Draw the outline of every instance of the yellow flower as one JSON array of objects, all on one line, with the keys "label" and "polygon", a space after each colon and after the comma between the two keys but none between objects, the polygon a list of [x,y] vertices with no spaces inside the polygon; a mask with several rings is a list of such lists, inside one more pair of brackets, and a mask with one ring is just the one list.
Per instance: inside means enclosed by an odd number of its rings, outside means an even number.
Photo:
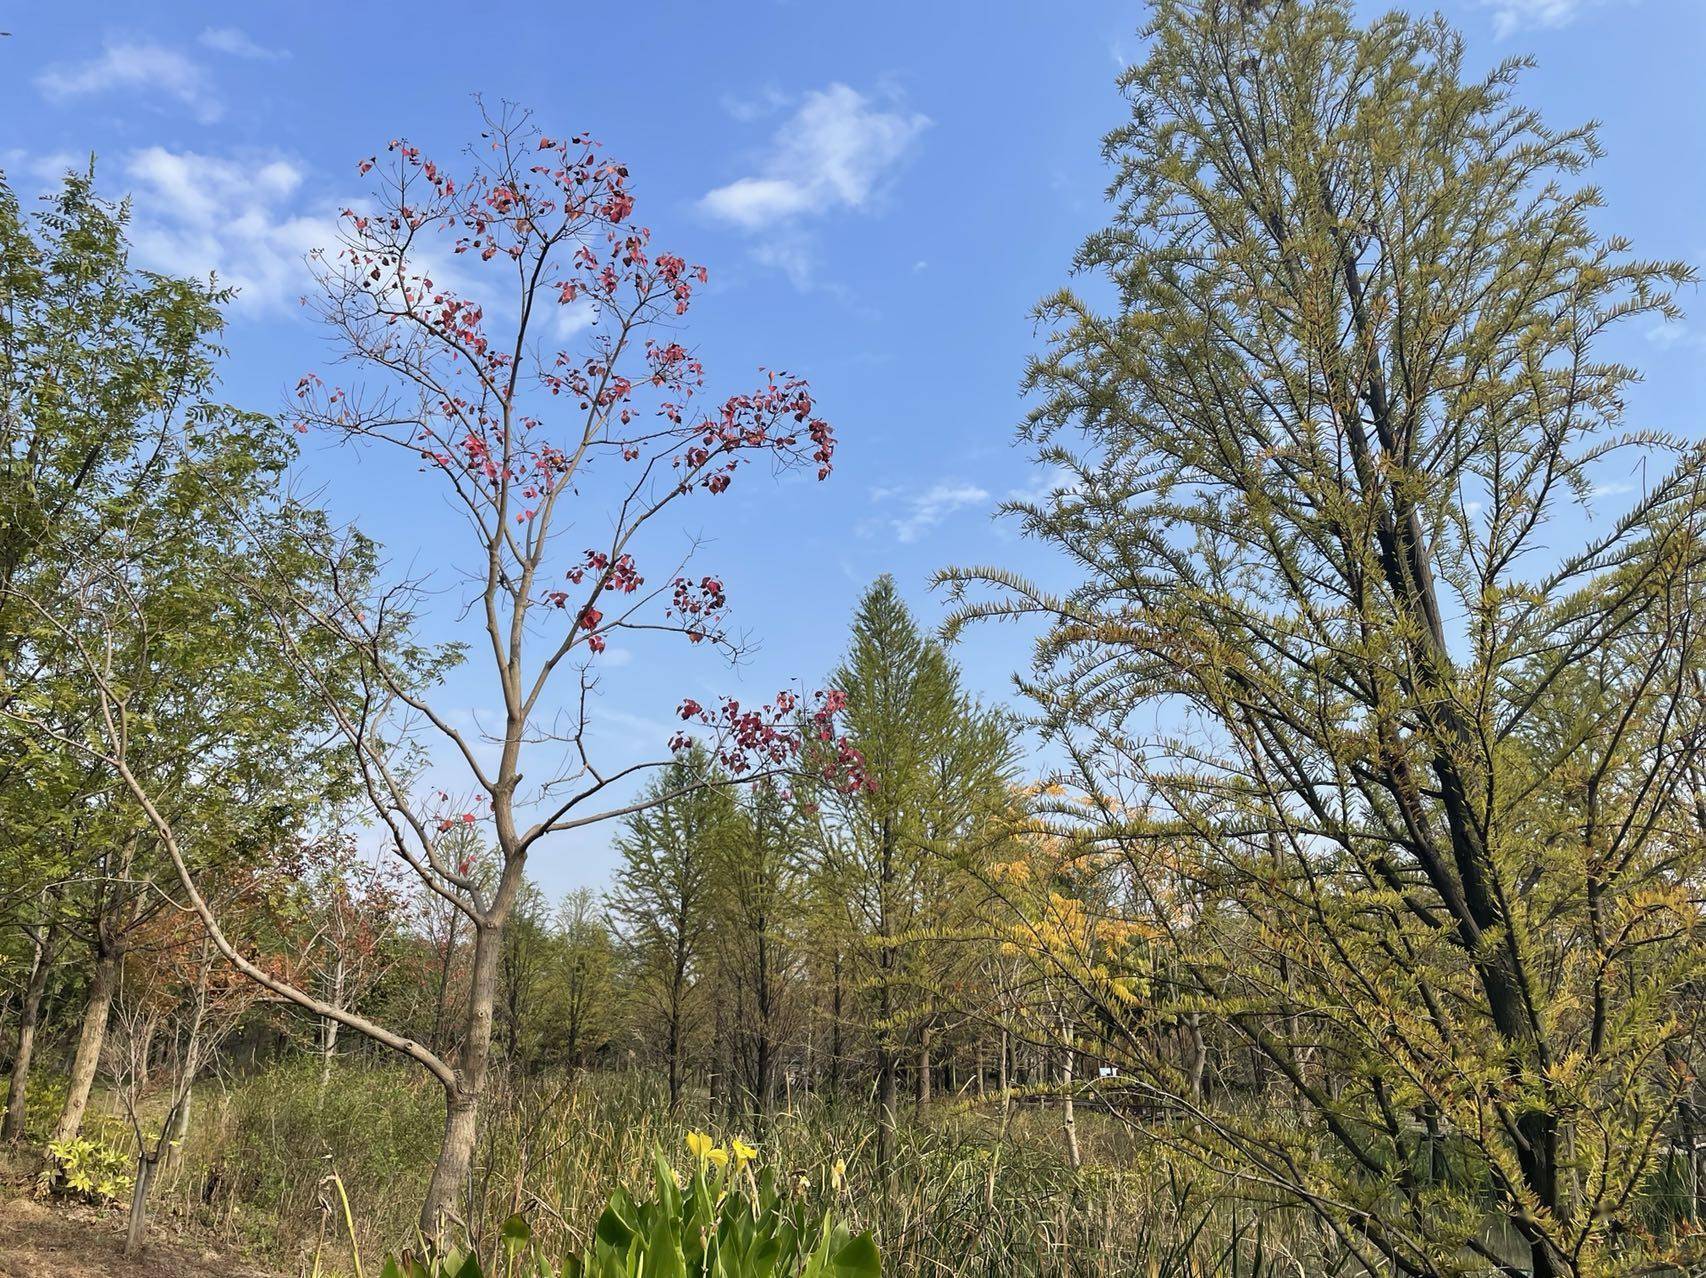
[{"label": "yellow flower", "polygon": [[735,1165],[737,1169],[756,1158],[758,1152],[756,1148],[746,1144],[738,1139],[731,1139],[730,1149],[735,1161]]},{"label": "yellow flower", "polygon": [[846,1164],[844,1159],[838,1157],[831,1168],[831,1178],[833,1189],[839,1193],[845,1186],[845,1180]]},{"label": "yellow flower", "polygon": [[714,1142],[710,1136],[704,1133],[691,1131],[686,1134],[685,1143],[688,1150],[693,1156],[701,1161],[707,1160],[715,1148]]},{"label": "yellow flower", "polygon": [[727,1151],[721,1148],[712,1148],[706,1151],[705,1157],[713,1164],[720,1168],[725,1167],[730,1159]]}]

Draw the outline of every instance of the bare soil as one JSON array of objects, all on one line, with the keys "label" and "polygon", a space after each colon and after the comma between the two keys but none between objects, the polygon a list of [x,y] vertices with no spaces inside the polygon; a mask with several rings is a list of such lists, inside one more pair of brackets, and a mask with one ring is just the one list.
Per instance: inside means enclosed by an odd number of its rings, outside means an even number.
[{"label": "bare soil", "polygon": [[0,1278],[268,1278],[268,1273],[233,1251],[203,1240],[174,1235],[174,1221],[159,1219],[140,1256],[128,1260],[122,1254],[126,1222],[125,1212],[35,1197],[16,1156],[0,1161]]}]

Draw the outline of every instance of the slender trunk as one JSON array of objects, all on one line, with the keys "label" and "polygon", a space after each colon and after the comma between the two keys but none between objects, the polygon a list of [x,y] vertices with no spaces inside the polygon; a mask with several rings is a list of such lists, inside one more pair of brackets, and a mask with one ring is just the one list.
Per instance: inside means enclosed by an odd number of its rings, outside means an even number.
[{"label": "slender trunk", "polygon": [[892,894],[895,875],[894,860],[894,838],[889,822],[885,816],[881,837],[880,883],[878,901],[879,981],[879,1027],[877,1035],[878,1065],[878,1121],[876,1157],[878,1175],[886,1189],[891,1181],[896,1109],[897,1064],[893,1044],[895,947],[893,943]]},{"label": "slender trunk", "polygon": [[671,992],[666,1039],[666,1063],[668,1086],[668,1103],[672,1114],[679,1108],[681,1093],[680,1065],[681,1061],[682,1013],[679,986]]},{"label": "slender trunk", "polygon": [[922,1120],[926,1108],[932,1099],[932,1026],[927,1023],[921,1028],[918,1064],[918,1075],[916,1092],[915,1115]]},{"label": "slender trunk", "polygon": [[444,1021],[449,1001],[450,983],[454,962],[458,925],[461,915],[453,910],[449,919],[447,935],[440,970],[436,1005],[429,1043],[433,1052],[442,1054],[446,1049],[442,1039]]},{"label": "slender trunk", "polygon": [[[333,1060],[336,1054],[338,1037],[341,1023],[334,1018],[324,1017],[322,1021],[321,1046],[321,1066],[320,1085],[323,1090],[329,1084]],[[342,1008],[345,982],[345,963],[341,956],[335,961],[329,1001],[333,1007]]]},{"label": "slender trunk", "polygon": [[166,1170],[175,1176],[182,1163],[189,1133],[194,1084],[193,1078],[184,1081],[182,1098],[171,1121],[163,1156]]},{"label": "slender trunk", "polygon": [[98,953],[87,1000],[80,1034],[71,1065],[67,1097],[53,1135],[55,1142],[70,1141],[78,1136],[97,1071],[117,982],[119,955],[116,948],[108,946]]},{"label": "slender trunk", "polygon": [[768,942],[768,920],[762,912],[756,919],[756,966],[755,983],[757,1034],[755,1049],[756,1119],[760,1135],[765,1134],[767,1121],[774,1107],[776,1045],[773,1038],[774,994],[770,952]]},{"label": "slender trunk", "polygon": [[1062,1124],[1070,1167],[1075,1171],[1081,1168],[1082,1160],[1075,1122],[1074,1079],[1074,1053],[1070,1025],[1063,1014],[1059,1020],[1063,1042],[1061,1076],[1063,1103],[1063,1115]]},{"label": "slender trunk", "polygon": [[125,1257],[132,1258],[138,1255],[142,1247],[146,1226],[146,1203],[153,1177],[155,1158],[153,1154],[144,1153],[139,1156],[129,1213],[127,1233],[123,1251]]},{"label": "slender trunk", "polygon": [[833,977],[831,1011],[831,1034],[829,1050],[828,1093],[832,1105],[839,1101],[843,1052],[843,977],[841,956],[838,952],[833,963]]},{"label": "slender trunk", "polygon": [[[878,1063],[878,1121],[876,1151],[877,1170],[880,1179],[887,1185],[891,1174],[896,1112],[897,1086],[897,1062],[888,1042],[887,1029],[879,1032]],[[892,1015],[891,992],[885,984],[879,1000],[879,1013],[886,1026]]]},{"label": "slender trunk", "polygon": [[48,980],[57,934],[56,926],[50,925],[37,932],[33,963],[20,1009],[17,1039],[11,1071],[5,1116],[0,1128],[0,1139],[15,1142],[23,1138],[28,1085],[41,1006]]},{"label": "slender trunk", "polygon": [[456,1202],[468,1182],[477,1133],[478,1103],[484,1090],[489,1062],[498,973],[507,908],[494,905],[484,921],[476,926],[472,970],[453,1087],[446,1088],[446,1123],[442,1145],[420,1214],[421,1232],[430,1237],[438,1235],[446,1214],[454,1211]]},{"label": "slender trunk", "polygon": [[1202,1029],[1201,1012],[1192,1012],[1186,1019],[1186,1031],[1190,1050],[1189,1063],[1189,1085],[1191,1098],[1201,1100],[1203,1096],[1207,1056],[1207,1044]]},{"label": "slender trunk", "polygon": [[675,902],[673,948],[667,1034],[667,1062],[669,1105],[672,1114],[678,1110],[681,1097],[681,1069],[683,1048],[685,1005],[689,951],[688,928],[690,918],[687,899],[684,895]]}]

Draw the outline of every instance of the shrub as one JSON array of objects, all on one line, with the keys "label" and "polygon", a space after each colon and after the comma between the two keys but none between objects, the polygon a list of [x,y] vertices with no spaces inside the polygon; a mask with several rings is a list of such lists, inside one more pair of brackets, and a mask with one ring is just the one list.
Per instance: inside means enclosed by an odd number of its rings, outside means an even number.
[{"label": "shrub", "polygon": [[48,1147],[49,1163],[40,1174],[38,1184],[43,1192],[66,1193],[98,1205],[123,1201],[134,1186],[133,1158],[128,1150],[108,1144],[97,1139],[75,1138],[51,1143]]}]

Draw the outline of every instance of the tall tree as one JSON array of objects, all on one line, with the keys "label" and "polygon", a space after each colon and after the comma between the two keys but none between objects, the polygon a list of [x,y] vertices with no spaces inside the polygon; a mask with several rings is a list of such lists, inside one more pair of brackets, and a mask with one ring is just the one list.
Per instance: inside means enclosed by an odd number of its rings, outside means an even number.
[{"label": "tall tree", "polygon": [[714,763],[704,751],[694,748],[678,758],[652,785],[649,804],[626,818],[614,846],[621,857],[607,901],[617,931],[629,951],[636,995],[662,1027],[662,1047],[671,1109],[680,1104],[686,1063],[703,1015],[696,993],[713,921],[713,884],[711,876],[717,842],[726,837],[733,804],[727,789],[711,784],[717,779]]},{"label": "tall tree", "polygon": [[957,854],[978,837],[980,824],[1002,807],[1015,746],[1004,718],[981,707],[961,689],[958,672],[940,645],[924,635],[887,575],[870,586],[855,611],[848,651],[832,681],[845,697],[847,736],[860,753],[868,786],[856,789],[825,787],[818,797],[820,873],[827,875],[843,905],[843,924],[860,943],[845,951],[858,967],[853,979],[866,1001],[865,1017],[874,1043],[878,1119],[877,1162],[885,1177],[890,1166],[902,1056],[909,1048],[926,1048],[940,986],[937,977],[952,948],[939,914]]},{"label": "tall tree", "polygon": [[[1114,855],[1133,923],[1153,938],[1103,977],[1079,954],[1071,962],[1144,1076],[1179,1102],[1167,1137],[1243,1177],[1286,1189],[1376,1271],[1461,1273],[1465,1252],[1542,1276],[1609,1272],[1666,1255],[1637,1217],[1688,1078],[1674,1061],[1698,1021],[1701,726],[1701,455],[1689,449],[1604,533],[1583,541],[1583,509],[1619,445],[1646,460],[1670,441],[1620,432],[1630,369],[1594,354],[1601,334],[1630,317],[1667,314],[1684,266],[1631,259],[1624,241],[1598,232],[1598,193],[1570,182],[1598,153],[1592,129],[1554,130],[1513,96],[1521,60],[1469,76],[1462,41],[1441,19],[1390,15],[1359,28],[1346,1],[1157,0],[1146,59],[1122,78],[1133,114],[1106,142],[1117,171],[1112,224],[1085,243],[1077,265],[1106,286],[1109,310],[1065,292],[1043,306],[1053,343],[1029,376],[1040,401],[1024,433],[1064,478],[1048,499],[1015,507],[1027,533],[1064,551],[1083,578],[1055,593],[994,567],[950,574],[960,589],[991,588],[957,616],[1045,618],[1031,689],[1090,805],[1057,801],[1052,816],[1075,856]],[[1291,1103],[1261,1105],[1221,1088],[1200,1099],[1164,1028],[1195,1011],[1267,1068]],[[1484,1228],[1489,1200],[1520,1255]]]},{"label": "tall tree", "polygon": [[[177,821],[209,869],[275,853],[309,806],[332,793],[346,755],[315,738],[329,723],[323,707],[283,661],[253,645],[262,610],[239,599],[231,584],[246,572],[245,551],[276,549],[280,566],[300,582],[310,566],[285,543],[311,511],[247,531],[258,497],[277,481],[294,449],[267,421],[215,400],[222,289],[137,271],[127,264],[126,210],[99,202],[86,175],[72,175],[34,222],[20,221],[9,192],[0,197],[0,236],[7,240],[7,306],[3,310],[6,526],[0,534],[0,723],[8,748],[0,765],[0,806],[50,799],[45,816],[6,825],[4,852],[20,883],[47,872],[66,881],[53,898],[64,934],[85,944],[92,965],[68,1092],[55,1134],[63,1141],[77,1134],[97,1070],[128,938],[174,903],[166,890],[176,875],[150,822],[111,764],[118,741],[135,778],[145,778],[157,810]],[[208,667],[227,670],[218,694],[205,690]],[[14,1076],[14,1096],[22,1097],[27,1078]]]},{"label": "tall tree", "polygon": [[738,1093],[762,1131],[773,1109],[791,1025],[793,987],[798,976],[803,852],[809,823],[792,791],[771,780],[745,788],[712,850],[713,942],[724,993],[725,1036],[733,1052]]},{"label": "tall tree", "polygon": [[[402,140],[358,166],[376,188],[368,205],[344,213],[342,243],[321,259],[321,313],[364,382],[331,388],[312,373],[298,383],[298,428],[392,452],[438,487],[460,516],[469,643],[503,712],[487,736],[459,727],[400,649],[424,585],[338,571],[351,540],[324,527],[302,535],[295,548],[321,556],[331,592],[297,588],[286,573],[248,580],[274,616],[274,641],[310,685],[320,676],[322,642],[355,663],[365,685],[353,703],[329,680],[322,699],[360,771],[365,798],[392,854],[466,921],[472,944],[466,997],[455,1008],[454,1048],[441,1052],[251,964],[221,933],[166,816],[135,772],[118,769],[178,868],[184,892],[228,960],[276,994],[321,1017],[329,1016],[426,1069],[445,1095],[444,1135],[420,1211],[423,1231],[435,1234],[466,1188],[490,1061],[503,942],[532,852],[550,837],[634,810],[620,787],[669,763],[670,746],[639,760],[607,757],[588,717],[602,653],[613,638],[667,635],[731,651],[720,579],[685,576],[686,555],[654,538],[661,515],[684,500],[717,498],[749,460],[828,476],[835,441],[802,379],[766,373],[756,389],[701,408],[705,371],[675,332],[706,272],[652,246],[648,230],[636,224],[627,171],[583,138],[548,138],[520,111],[483,116],[484,131],[459,177]],[[680,718],[707,732],[731,772],[790,768],[803,739],[797,694],[783,691],[772,706],[680,704]],[[496,859],[491,882],[479,882],[449,843],[466,826],[480,828]],[[463,776],[459,794],[419,782],[418,761],[436,747]],[[570,524],[599,528],[598,543],[570,553],[562,535]],[[803,717],[827,726],[834,706],[821,695]],[[672,566],[648,587],[642,558]],[[552,345],[564,333],[579,333],[575,350]]]},{"label": "tall tree", "polygon": [[599,894],[584,886],[567,893],[559,903],[553,922],[551,969],[548,990],[549,1011],[557,1038],[546,1050],[573,1070],[585,1065],[621,1024],[613,1006],[616,994],[616,958],[614,940],[606,920],[607,907]]}]

